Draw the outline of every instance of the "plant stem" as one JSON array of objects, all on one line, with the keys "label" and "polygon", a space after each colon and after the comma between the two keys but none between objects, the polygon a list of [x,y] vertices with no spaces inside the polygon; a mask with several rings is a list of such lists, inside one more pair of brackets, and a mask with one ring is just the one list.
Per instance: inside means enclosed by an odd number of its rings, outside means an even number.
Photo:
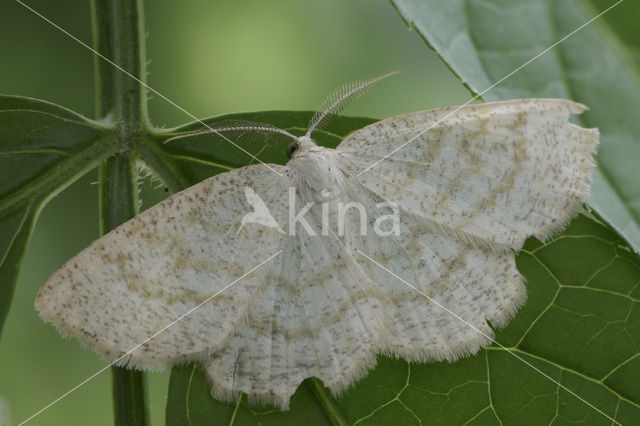
[{"label": "plant stem", "polygon": [[[92,0],[94,46],[99,52],[142,82],[146,82],[146,65],[144,41],[143,0]],[[148,127],[147,100],[146,87],[111,64],[95,55],[96,87],[96,110],[99,118],[110,117],[122,131],[137,133]]]},{"label": "plant stem", "polygon": [[332,426],[346,426],[348,423],[335,401],[333,397],[320,380],[312,376],[311,378],[307,379],[307,384],[318,402],[323,408],[328,419]]},{"label": "plant stem", "polygon": [[[106,161],[99,169],[100,233],[104,234],[133,217],[138,211],[138,193],[135,163],[131,148],[149,126],[146,105],[146,94],[144,86],[111,64],[95,56],[96,82],[96,116],[113,122],[118,135],[119,153]],[[144,48],[142,0],[92,0],[92,11],[94,46],[103,55],[143,82],[146,76]],[[114,422],[116,426],[124,425],[145,426],[149,424],[146,382],[145,373],[117,367],[112,367],[112,378],[114,413]]]},{"label": "plant stem", "polygon": [[[118,155],[107,160],[99,169],[100,215],[101,234],[107,232],[135,215],[137,211],[137,189],[134,160],[124,155]],[[112,381],[114,412],[114,422],[115,426],[126,425],[137,425],[142,426],[148,424],[146,379],[145,373],[113,366],[112,371]]]}]

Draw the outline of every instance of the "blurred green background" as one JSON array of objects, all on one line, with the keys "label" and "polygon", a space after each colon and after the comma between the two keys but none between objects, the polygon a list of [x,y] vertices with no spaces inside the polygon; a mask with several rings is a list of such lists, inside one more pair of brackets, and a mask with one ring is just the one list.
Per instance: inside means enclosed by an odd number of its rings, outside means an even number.
[{"label": "blurred green background", "polygon": [[[398,68],[405,72],[381,83],[347,110],[347,114],[380,118],[428,108],[463,103],[469,99],[469,94],[413,31],[409,31],[389,2],[381,0],[327,0],[215,1],[146,1],[147,53],[150,85],[197,117],[206,117],[232,112],[280,109],[311,110],[336,87],[352,80],[372,77]],[[22,266],[13,304],[0,344],[0,395],[10,406],[11,425],[23,420],[106,365],[76,341],[61,338],[53,327],[41,323],[32,305],[37,290],[54,270],[98,236],[96,173],[91,173],[70,187],[44,207]],[[3,57],[0,73],[0,93],[26,96],[48,100],[93,118],[93,54],[16,2],[3,2],[0,15],[0,51]],[[31,421],[32,425],[65,425],[112,424],[109,369]],[[31,0],[26,3],[86,43],[91,41],[89,1],[57,1]],[[163,422],[168,371],[149,373],[151,414],[154,426]],[[168,127],[191,121],[189,117],[156,96],[148,104],[153,124]],[[145,207],[158,197],[147,188]]]},{"label": "blurred green background", "polygon": [[[398,68],[406,72],[379,84],[347,110],[347,114],[381,118],[422,109],[464,103],[471,96],[420,39],[406,27],[387,0],[277,0],[159,1],[146,2],[147,52],[150,85],[199,118],[234,112],[278,109],[305,110],[312,109],[337,86],[348,81],[375,76]],[[103,367],[104,363],[74,340],[61,339],[53,327],[41,323],[32,305],[39,286],[57,268],[98,236],[96,172],[79,180],[47,205],[41,214],[25,257],[12,308],[0,343],[0,424],[3,407],[8,405],[12,424],[22,421]],[[0,10],[0,93],[46,99],[93,118],[93,56],[89,51],[17,3],[4,1]],[[110,374],[107,370],[31,421],[32,425],[63,425],[112,424]],[[89,1],[56,0],[29,0],[28,4],[87,44],[91,41]],[[163,424],[168,371],[149,373],[152,424]],[[606,17],[639,59],[637,17],[619,10]],[[156,126],[175,126],[191,119],[156,96],[149,101],[150,118]],[[148,184],[143,193],[146,207],[159,197]],[[610,0],[593,0],[600,10]]]}]

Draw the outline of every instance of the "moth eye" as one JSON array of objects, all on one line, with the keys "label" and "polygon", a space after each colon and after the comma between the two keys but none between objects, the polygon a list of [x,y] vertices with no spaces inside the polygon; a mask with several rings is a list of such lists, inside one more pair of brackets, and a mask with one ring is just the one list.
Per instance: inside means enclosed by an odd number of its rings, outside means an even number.
[{"label": "moth eye", "polygon": [[293,154],[298,148],[298,146],[296,142],[293,142],[289,144],[286,149],[286,154],[289,159],[291,159]]}]

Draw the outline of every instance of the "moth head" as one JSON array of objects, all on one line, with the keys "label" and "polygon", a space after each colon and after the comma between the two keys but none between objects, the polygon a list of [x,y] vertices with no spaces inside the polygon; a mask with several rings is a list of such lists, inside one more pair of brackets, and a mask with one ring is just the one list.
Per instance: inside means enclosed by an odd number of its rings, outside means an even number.
[{"label": "moth head", "polygon": [[317,143],[310,137],[305,135],[300,137],[296,138],[296,140],[288,145],[286,149],[286,154],[289,159],[293,158],[294,154],[306,151],[312,148],[317,146]]},{"label": "moth head", "polygon": [[296,142],[292,142],[287,146],[286,151],[287,158],[291,159],[293,155],[296,151],[298,149],[298,145],[297,140]]}]

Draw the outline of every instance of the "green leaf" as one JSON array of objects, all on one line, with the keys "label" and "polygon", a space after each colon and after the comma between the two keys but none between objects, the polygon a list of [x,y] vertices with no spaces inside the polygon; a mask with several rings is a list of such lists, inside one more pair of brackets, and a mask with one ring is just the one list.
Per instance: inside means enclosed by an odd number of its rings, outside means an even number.
[{"label": "green leaf", "polygon": [[0,96],[0,331],[8,313],[20,264],[36,218],[44,203],[80,176],[90,170],[114,152],[115,146],[111,141],[111,130],[57,105],[24,97]]},{"label": "green leaf", "polygon": [[[625,44],[637,66],[640,66],[640,25],[638,25],[638,16],[640,16],[640,2],[634,1],[625,1],[602,17],[609,27]],[[598,10],[604,10],[612,4],[612,0],[590,0],[590,3]]]},{"label": "green leaf", "polygon": [[[166,421],[167,426],[228,425],[260,424],[266,425],[395,424],[516,424],[540,424],[552,422],[589,422],[593,424],[611,424],[610,420],[525,364],[524,360],[623,424],[640,417],[640,387],[634,379],[640,372],[640,262],[628,249],[621,238],[596,220],[580,215],[565,232],[545,246],[531,238],[517,259],[518,267],[527,280],[528,302],[506,328],[497,334],[497,341],[508,349],[495,344],[474,356],[451,363],[412,364],[380,356],[377,367],[335,401],[326,390],[318,389],[318,379],[306,380],[292,398],[290,411],[282,412],[274,408],[250,406],[243,397],[238,403],[225,403],[211,399],[209,383],[198,366],[175,366],[172,371],[167,402]],[[250,163],[249,156],[240,165],[236,148],[225,143],[207,142],[206,137],[201,140],[183,139],[179,148],[163,145],[163,155],[179,163],[178,169],[194,181],[225,169],[207,162],[233,167]],[[231,117],[274,124],[292,131],[302,131],[311,113],[271,112],[236,115]],[[335,146],[343,136],[373,120],[341,117],[316,138],[324,145]],[[285,143],[262,152],[261,159],[283,163]],[[242,147],[256,154],[258,148],[248,141]],[[204,164],[198,172],[189,171],[197,164]],[[187,126],[179,131],[193,131],[195,126]],[[157,135],[159,141],[168,136]]]},{"label": "green leaf", "polygon": [[[293,424],[297,425],[307,423],[310,418],[317,419],[323,419],[326,415],[310,390],[303,385],[295,397],[295,404],[289,412],[283,412],[274,408],[263,409],[248,406],[242,402],[238,404],[223,404],[213,400],[210,395],[210,386],[199,366],[192,364],[172,368],[167,405],[167,425],[202,425],[225,424],[255,424],[258,420],[263,425]],[[331,424],[326,421],[318,424]]]},{"label": "green leaf", "polygon": [[[585,127],[598,127],[602,133],[598,159],[599,167],[595,174],[589,204],[626,239],[636,251],[640,249],[640,174],[636,171],[640,159],[640,121],[637,116],[640,106],[640,87],[637,69],[620,48],[620,43],[597,19],[481,96],[487,101],[532,97],[555,97],[573,99],[591,108],[578,119]],[[445,2],[433,0],[392,0],[395,7],[406,22],[415,29],[474,93],[480,93],[505,77],[558,41],[580,27],[597,14],[578,0],[549,1],[545,0],[453,0]],[[634,3],[626,1],[617,8],[623,8]]]}]

